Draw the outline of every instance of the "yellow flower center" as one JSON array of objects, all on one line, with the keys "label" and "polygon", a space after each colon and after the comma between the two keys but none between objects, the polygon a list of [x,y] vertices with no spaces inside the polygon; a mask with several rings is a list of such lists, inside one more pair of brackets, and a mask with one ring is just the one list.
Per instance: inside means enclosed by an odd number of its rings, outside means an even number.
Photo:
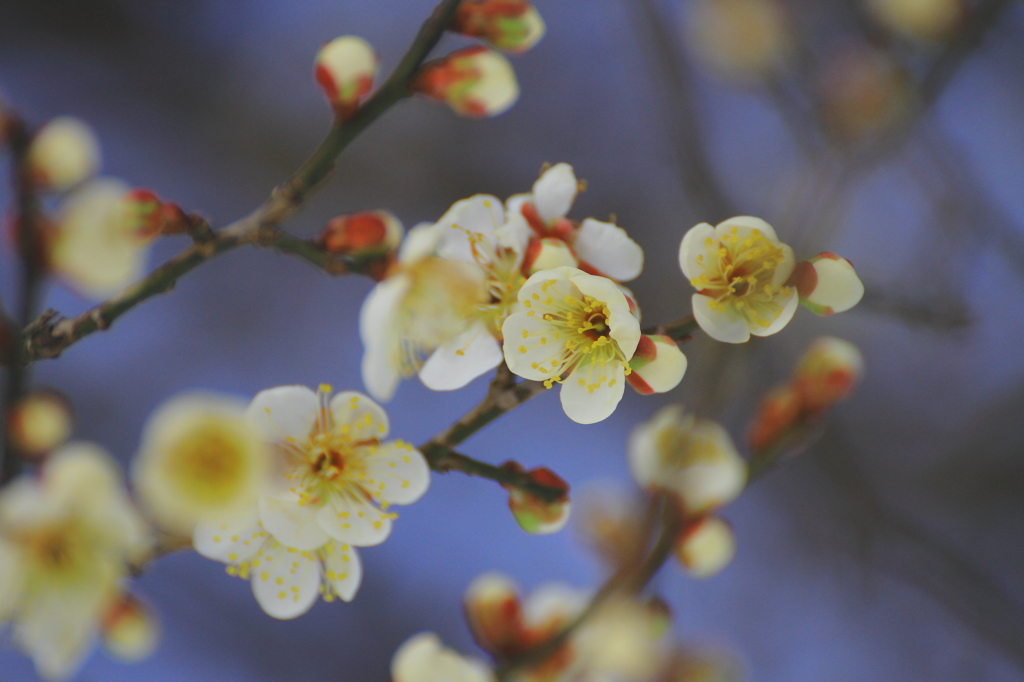
[{"label": "yellow flower center", "polygon": [[498,340],[502,340],[502,325],[510,313],[525,279],[518,265],[518,256],[513,249],[494,245],[481,233],[471,232],[453,224],[453,228],[465,232],[468,240],[473,258],[487,276],[487,288],[488,300],[477,303],[473,308],[472,315],[475,320],[482,321],[493,336]]},{"label": "yellow flower center", "polygon": [[181,436],[171,449],[164,468],[165,476],[186,496],[197,502],[205,504],[216,504],[233,500],[249,479],[257,445],[241,423],[211,416],[195,425]]}]

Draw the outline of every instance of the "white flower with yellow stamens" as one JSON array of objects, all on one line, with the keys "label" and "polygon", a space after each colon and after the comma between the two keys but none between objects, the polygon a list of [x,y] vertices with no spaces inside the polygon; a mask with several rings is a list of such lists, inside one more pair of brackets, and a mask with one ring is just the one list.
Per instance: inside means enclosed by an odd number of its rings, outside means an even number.
[{"label": "white flower with yellow stamens", "polygon": [[426,359],[438,348],[452,341],[471,327],[473,311],[489,300],[487,276],[476,264],[437,257],[441,232],[435,225],[421,224],[411,229],[400,247],[397,262],[392,272],[371,291],[361,308],[359,323],[364,349],[361,375],[369,393],[379,400],[386,401],[392,397],[399,381],[420,371]]},{"label": "white flower with yellow stamens", "polygon": [[536,273],[520,288],[519,299],[525,309],[510,314],[503,326],[505,360],[511,371],[527,379],[544,381],[547,387],[564,380],[560,393],[561,403],[566,414],[574,421],[585,424],[601,421],[611,414],[622,397],[630,360],[636,349],[641,335],[638,321],[631,310],[629,301],[613,280],[587,274],[575,268],[561,267]]},{"label": "white flower with yellow stamens", "polygon": [[284,545],[264,528],[260,521],[257,508],[254,504],[248,515],[228,521],[200,523],[195,530],[192,541],[197,552],[206,557],[229,564],[227,573],[250,580],[255,598],[266,613],[274,618],[291,619],[308,612],[320,594],[328,602],[338,598],[348,602],[353,599],[361,582],[362,570],[358,554],[348,544],[330,538],[318,547],[301,550]]},{"label": "white flower with yellow stamens", "polygon": [[692,298],[693,315],[706,334],[719,341],[730,343],[745,343],[751,335],[768,336],[781,330],[792,318],[799,301],[796,288],[785,284],[796,266],[792,248],[778,240],[772,227],[760,218],[742,216],[729,219],[714,227],[704,222],[690,229],[683,238],[679,254],[680,265],[684,274],[698,291]]},{"label": "white flower with yellow stamens", "polygon": [[127,498],[117,465],[101,447],[86,443],[71,443],[49,456],[39,476],[26,476],[16,480],[0,493],[0,621],[12,621],[14,640],[33,660],[39,675],[49,680],[65,679],[74,674],[99,633],[103,617],[119,598],[128,570],[128,562],[140,558],[149,546],[143,523]]},{"label": "white flower with yellow stamens", "polygon": [[423,456],[410,445],[398,440],[382,442],[390,430],[387,415],[374,401],[359,392],[341,392],[331,398],[331,387],[322,384],[316,393],[303,386],[283,386],[258,393],[248,408],[248,418],[280,455],[280,476],[268,492],[259,497],[259,521],[283,545],[308,552],[324,546],[331,539],[357,546],[377,545],[388,537],[395,514],[388,511],[391,504],[407,505],[419,499],[429,487],[429,469]]}]

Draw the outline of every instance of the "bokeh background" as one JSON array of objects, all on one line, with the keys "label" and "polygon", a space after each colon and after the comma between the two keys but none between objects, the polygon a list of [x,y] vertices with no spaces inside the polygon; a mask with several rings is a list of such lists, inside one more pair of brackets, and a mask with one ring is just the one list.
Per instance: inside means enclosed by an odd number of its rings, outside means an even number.
[{"label": "bokeh background", "polygon": [[[684,31],[686,0],[537,0],[549,32],[536,50],[514,60],[523,94],[509,114],[482,122],[458,119],[443,107],[417,100],[397,105],[351,146],[326,187],[287,228],[312,237],[332,215],[386,206],[409,225],[439,217],[452,202],[480,191],[505,196],[529,189],[543,162],[568,161],[588,184],[571,217],[614,216],[646,250],[646,271],[633,285],[649,324],[686,315],[691,291],[677,267],[677,244],[690,225],[740,214],[764,216],[803,258],[828,248],[854,261],[869,290],[861,307],[826,320],[802,310],[782,334],[737,348],[699,338],[685,347],[691,366],[682,386],[663,398],[628,394],[611,419],[587,428],[568,421],[553,395],[541,396],[468,442],[462,450],[486,461],[551,466],[579,492],[596,480],[628,481],[623,448],[631,428],[669,400],[722,419],[739,440],[759,393],[785,378],[806,343],[825,332],[854,341],[866,355],[867,371],[858,393],[835,412],[819,444],[752,488],[724,512],[738,533],[739,555],[719,577],[696,582],[669,564],[654,583],[676,610],[673,638],[736,652],[755,681],[774,682],[1024,680],[1024,81],[1024,6],[1011,6],[908,130],[841,144],[814,125],[815,100],[837,54],[878,35],[854,0],[783,0],[804,47],[786,77],[773,87],[727,79],[696,58]],[[384,70],[395,65],[433,0],[88,0],[5,0],[0,3],[0,82],[5,98],[32,122],[70,113],[91,122],[104,144],[105,170],[224,224],[252,209],[301,162],[329,127],[330,113],[310,74],[319,44],[345,32],[363,35],[377,48]],[[598,584],[603,568],[567,530],[547,538],[527,536],[516,527],[498,485],[454,474],[436,476],[425,499],[403,511],[388,542],[362,552],[366,577],[354,603],[319,604],[295,622],[277,622],[261,613],[246,583],[191,552],[165,557],[137,581],[137,590],[161,615],[164,633],[159,651],[145,663],[128,667],[95,652],[78,678],[87,681],[386,681],[391,654],[409,635],[428,628],[465,653],[475,649],[461,619],[460,594],[484,570],[503,570],[529,589],[553,579],[584,587]],[[294,382],[360,389],[357,311],[372,282],[364,278],[332,278],[290,257],[245,248],[228,254],[184,277],[172,294],[153,299],[36,370],[38,380],[66,392],[76,405],[76,437],[98,441],[128,463],[147,415],[164,399],[186,389],[209,388],[249,397],[263,388]],[[456,394],[432,394],[414,381],[405,382],[388,408],[397,437],[421,443],[477,402],[487,381],[480,380]],[[888,44],[918,78],[946,48],[890,40]],[[0,653],[0,679],[34,680],[30,662],[8,646]],[[70,314],[91,303],[55,285],[46,303]],[[186,246],[184,238],[168,238],[154,248],[154,265]],[[13,291],[13,264],[6,249],[0,261],[3,294]],[[466,42],[449,36],[441,51]]]}]

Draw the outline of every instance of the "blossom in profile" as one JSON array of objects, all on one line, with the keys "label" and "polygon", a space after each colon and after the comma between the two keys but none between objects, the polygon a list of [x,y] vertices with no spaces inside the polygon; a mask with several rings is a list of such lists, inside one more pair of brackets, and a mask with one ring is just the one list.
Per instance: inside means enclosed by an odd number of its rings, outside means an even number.
[{"label": "blossom in profile", "polygon": [[795,287],[786,284],[795,267],[795,259],[791,248],[778,240],[774,230],[769,224],[758,218],[744,216],[728,219],[714,227],[704,222],[690,229],[682,240],[679,255],[681,269],[697,291],[692,298],[693,313],[702,330],[716,340],[729,343],[745,343],[751,335],[767,336],[778,332],[792,319],[799,301]]},{"label": "blossom in profile", "polygon": [[424,64],[415,78],[412,86],[415,91],[428,97],[445,103],[457,114],[471,118],[485,118],[500,115],[509,109],[517,101],[520,91],[513,67],[505,57],[496,51],[480,46],[473,46],[456,51],[441,59]]},{"label": "blossom in profile", "polygon": [[506,202],[507,220],[510,224],[523,222],[530,227],[530,237],[523,263],[524,274],[531,275],[538,271],[564,266],[576,267],[590,274],[602,275],[618,281],[629,281],[637,277],[642,270],[644,257],[641,247],[628,236],[625,230],[615,224],[588,218],[577,225],[566,217],[581,187],[572,166],[566,163],[559,163],[545,170],[534,184],[530,193],[515,195]]},{"label": "blossom in profile", "polygon": [[732,529],[728,522],[716,516],[706,516],[685,526],[674,542],[674,552],[678,561],[691,576],[698,578],[706,578],[716,575],[730,563],[735,554],[736,544]]},{"label": "blossom in profile", "polygon": [[760,80],[770,76],[786,65],[793,51],[793,37],[789,22],[777,0],[696,0],[686,5],[686,34],[688,46],[702,62],[722,76],[744,83]]},{"label": "blossom in profile", "polygon": [[631,372],[626,378],[632,388],[642,395],[667,392],[673,389],[681,382],[687,367],[687,360],[674,339],[664,335],[645,335],[641,336],[635,353],[630,361]]},{"label": "blossom in profile", "polygon": [[248,420],[277,452],[279,476],[259,499],[259,519],[264,529],[285,547],[308,552],[324,546],[331,538],[342,545],[367,546],[382,543],[390,533],[395,514],[388,509],[395,504],[404,505],[413,503],[426,492],[430,481],[428,464],[418,450],[400,440],[384,441],[390,429],[387,415],[379,405],[361,393],[347,391],[331,396],[331,387],[322,384],[316,393],[305,386],[282,386],[257,393],[247,411]]},{"label": "blossom in profile", "polygon": [[140,558],[150,546],[143,523],[129,502],[117,465],[101,447],[86,443],[70,443],[48,456],[38,476],[25,476],[12,482],[0,494],[0,618],[13,624],[14,643],[31,657],[41,678],[60,680],[72,677],[99,635],[104,616],[119,599],[130,561]]},{"label": "blossom in profile", "polygon": [[138,453],[133,464],[133,478],[139,497],[155,520],[163,527],[177,534],[188,536],[199,521],[228,518],[244,513],[263,490],[270,473],[270,449],[246,420],[244,403],[230,397],[209,393],[194,392],[177,396],[160,405],[149,418],[144,428]]},{"label": "blossom in profile", "polygon": [[391,678],[393,682],[495,682],[496,678],[492,670],[483,662],[465,657],[453,650],[443,646],[439,637],[435,633],[424,632],[413,636],[400,646],[394,655],[391,665]]},{"label": "blossom in profile", "polygon": [[[364,348],[362,376],[369,393],[379,400],[386,401],[392,397],[400,379],[416,374],[435,350],[454,341],[452,352],[462,349],[463,340],[455,340],[473,327],[473,314],[491,298],[486,274],[477,264],[438,257],[437,253],[443,232],[430,224],[421,224],[411,229],[400,247],[397,258],[384,279],[378,283],[365,300],[360,312],[359,325]],[[486,354],[485,345],[479,349]]]},{"label": "blossom in profile", "polygon": [[875,19],[891,30],[916,40],[927,42],[940,42],[952,36],[966,15],[966,4],[960,0],[868,0],[866,4],[868,10]]},{"label": "blossom in profile", "polygon": [[498,49],[513,53],[522,53],[532,48],[544,35],[546,28],[543,19],[532,3],[527,0],[464,0],[459,6],[453,21],[452,31],[485,40]]},{"label": "blossom in profile", "polygon": [[155,650],[159,640],[160,630],[156,615],[149,607],[129,592],[123,592],[106,611],[101,621],[103,647],[109,654],[126,662],[136,662],[145,659]]},{"label": "blossom in profile", "polygon": [[817,315],[824,316],[847,311],[859,303],[864,293],[864,286],[849,261],[830,252],[823,252],[813,258],[797,263],[789,283],[796,287],[800,299],[800,303]]},{"label": "blossom in profile", "polygon": [[139,278],[142,274],[153,235],[140,228],[129,187],[120,181],[109,178],[99,178],[81,186],[71,193],[61,205],[49,245],[49,263],[52,269],[78,291],[91,298],[103,298],[116,293]]},{"label": "blossom in profile", "polygon": [[67,115],[51,120],[38,131],[30,143],[27,160],[29,172],[36,186],[42,189],[58,191],[66,191],[92,177],[98,172],[101,162],[100,146],[95,134],[90,126],[79,119]]},{"label": "blossom in profile", "polygon": [[328,537],[316,547],[305,541],[301,549],[282,544],[275,536],[267,531],[261,521],[259,508],[254,503],[245,515],[237,515],[229,521],[206,521],[197,525],[193,537],[193,544],[198,554],[228,564],[228,574],[249,580],[256,600],[267,614],[277,619],[291,619],[306,613],[321,595],[328,602],[338,599],[349,602],[353,599],[361,582],[362,568],[357,552],[348,544]]},{"label": "blossom in profile", "polygon": [[518,298],[524,309],[510,314],[503,326],[505,361],[512,372],[526,379],[544,381],[548,388],[561,382],[560,399],[565,413],[574,421],[584,424],[595,423],[608,417],[622,398],[626,376],[631,371],[629,364],[641,337],[639,324],[631,309],[630,302],[613,281],[568,266],[539,272],[530,277],[519,291]]},{"label": "blossom in profile", "polygon": [[334,39],[326,43],[320,48],[315,61],[315,77],[337,114],[343,118],[347,118],[355,112],[364,96],[372,89],[378,63],[374,50],[363,38],[352,35],[346,35]]},{"label": "blossom in profile", "polygon": [[747,466],[736,450],[730,437],[723,427],[716,422],[685,413],[680,405],[669,405],[658,411],[652,419],[634,429],[628,444],[628,459],[632,476],[642,488],[675,494],[688,514],[700,514],[727,504],[738,496],[746,484]]},{"label": "blossom in profile", "polygon": [[70,406],[67,399],[58,393],[43,390],[30,393],[13,405],[7,418],[7,431],[10,442],[22,456],[38,457],[56,448],[67,440],[72,430],[72,418]]}]

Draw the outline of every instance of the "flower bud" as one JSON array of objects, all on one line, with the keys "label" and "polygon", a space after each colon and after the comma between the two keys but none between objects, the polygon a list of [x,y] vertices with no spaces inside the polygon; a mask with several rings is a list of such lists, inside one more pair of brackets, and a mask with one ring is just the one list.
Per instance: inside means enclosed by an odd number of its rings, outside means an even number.
[{"label": "flower bud", "polygon": [[159,637],[159,629],[156,617],[153,611],[135,597],[124,592],[111,606],[103,617],[102,622],[103,645],[106,651],[117,658],[129,662],[137,662],[147,657],[155,650]]},{"label": "flower bud", "polygon": [[46,190],[65,191],[98,173],[101,161],[99,143],[91,127],[79,119],[71,117],[58,117],[47,123],[34,137],[29,147],[27,161],[30,174],[38,187]]},{"label": "flower bud", "polygon": [[152,190],[136,189],[127,193],[123,199],[125,227],[128,232],[143,240],[147,240],[162,234],[179,234],[187,231],[189,227],[189,218],[177,204],[162,201]]},{"label": "flower bud", "polygon": [[867,5],[868,9],[877,20],[889,28],[908,37],[923,41],[941,41],[950,37],[965,16],[965,6],[961,0],[868,0]]},{"label": "flower bud", "polygon": [[72,417],[69,403],[62,395],[49,391],[37,391],[24,397],[15,404],[8,417],[9,435],[12,444],[19,453],[32,457],[38,457],[49,452],[65,442],[70,435],[72,428]]},{"label": "flower bud", "polygon": [[802,406],[801,394],[791,384],[775,388],[763,398],[758,406],[755,418],[750,427],[748,439],[752,450],[756,453],[763,451],[776,442],[797,423],[801,416]]},{"label": "flower bud", "polygon": [[401,222],[391,212],[384,210],[378,210],[339,216],[332,219],[319,237],[319,241],[327,251],[334,254],[351,255],[357,257],[370,257],[385,254],[398,248],[404,232]]},{"label": "flower bud", "polygon": [[457,114],[472,118],[493,117],[505,112],[515,103],[519,95],[519,87],[513,68],[506,58],[494,51],[480,46],[475,46],[456,51],[444,58],[425,64],[421,69],[413,85],[414,90],[436,100],[447,103]]},{"label": "flower bud", "polygon": [[914,88],[912,79],[906,70],[887,53],[879,50],[855,48],[843,50],[826,64],[822,84],[823,91],[820,96],[822,103],[821,115],[830,132],[842,142],[855,142],[867,136],[881,134],[896,127],[907,119],[913,108]]},{"label": "flower bud", "polygon": [[629,365],[632,372],[625,377],[632,388],[642,395],[649,395],[653,393],[664,393],[676,387],[683,377],[687,366],[687,359],[673,339],[663,335],[642,335]]},{"label": "flower bud", "polygon": [[[549,469],[542,467],[525,472],[533,482],[547,486],[559,488],[564,491],[561,497],[551,502],[547,502],[533,494],[517,487],[505,486],[509,491],[508,505],[520,527],[528,533],[541,535],[555,533],[563,528],[570,516],[571,503],[568,497],[569,485]],[[516,462],[507,462],[501,467],[509,470],[522,472],[523,468]]]},{"label": "flower bud", "polygon": [[644,535],[641,531],[644,521],[645,499],[637,494],[628,494],[623,490],[607,486],[586,489],[577,498],[577,508],[574,514],[574,528],[581,540],[610,565],[617,567],[636,560],[643,548]]},{"label": "flower bud", "polygon": [[371,46],[362,37],[347,35],[335,39],[323,45],[317,55],[315,62],[315,77],[339,117],[346,118],[352,115],[358,107],[361,100],[372,88],[377,68],[377,58]]},{"label": "flower bud", "polygon": [[701,519],[685,527],[675,541],[674,548],[676,557],[689,574],[696,578],[706,578],[717,574],[730,563],[736,552],[735,538],[730,524],[719,517],[711,516]]},{"label": "flower bud", "polygon": [[862,374],[863,368],[863,358],[859,350],[847,341],[833,337],[820,337],[808,349],[800,359],[794,376],[793,387],[799,392],[804,410],[815,412],[827,409],[850,394]]},{"label": "flower bud", "polygon": [[545,34],[545,23],[536,8],[527,0],[464,0],[460,5],[454,18],[452,31],[485,40],[498,49],[514,53],[524,52],[532,48]]},{"label": "flower bud", "polygon": [[776,0],[698,0],[687,5],[687,26],[688,44],[692,46],[698,57],[710,67],[724,76],[742,81],[755,81],[772,73],[785,63],[792,49],[792,39],[786,18]]},{"label": "flower bud", "polygon": [[536,239],[531,239],[523,260],[522,268],[524,274],[528,276],[542,270],[547,270],[562,266],[578,267],[578,261],[569,246],[562,239],[551,237]]},{"label": "flower bud", "polygon": [[864,295],[864,286],[849,260],[824,250],[813,258],[797,263],[789,280],[800,296],[800,302],[815,315],[828,315],[845,312],[860,302]]},{"label": "flower bud", "polygon": [[465,613],[468,625],[475,640],[486,651],[511,656],[515,655],[523,645],[523,634],[525,627],[520,599],[516,585],[503,575],[496,573],[485,573],[474,579],[465,592],[463,599]]}]

